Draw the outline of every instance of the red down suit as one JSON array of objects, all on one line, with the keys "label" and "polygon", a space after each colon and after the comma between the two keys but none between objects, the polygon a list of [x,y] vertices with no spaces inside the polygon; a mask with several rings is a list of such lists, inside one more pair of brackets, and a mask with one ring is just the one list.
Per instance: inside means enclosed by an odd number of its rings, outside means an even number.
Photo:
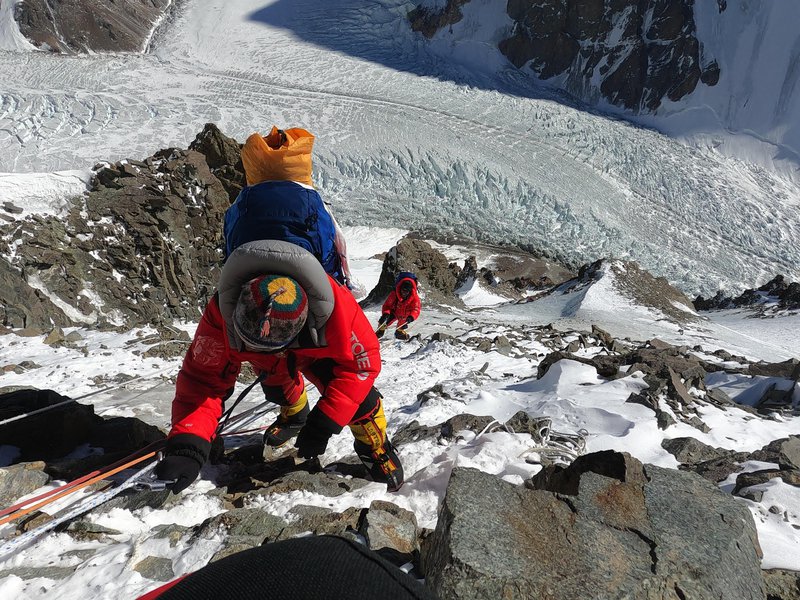
[{"label": "red down suit", "polygon": [[280,387],[283,395],[290,404],[296,402],[305,388],[303,374],[320,390],[321,397],[317,405],[325,416],[341,428],[350,423],[360,405],[370,392],[381,367],[379,343],[368,320],[348,289],[325,274],[332,291],[332,307],[325,323],[313,341],[302,334],[297,342],[282,352],[275,354],[247,351],[241,343],[236,349],[228,320],[224,318],[219,293],[207,305],[177,379],[176,394],[172,407],[172,428],[170,435],[193,434],[210,441],[214,436],[223,408],[223,400],[231,395],[243,361],[249,362],[257,372],[264,371],[267,375],[263,385]]},{"label": "red down suit", "polygon": [[[397,281],[394,289],[387,298],[382,307],[382,315],[393,315],[399,324],[403,323],[410,317],[417,320],[421,311],[421,304],[417,289],[417,283],[415,279],[411,277],[404,277]],[[400,293],[400,288],[404,282],[410,282],[411,286],[411,292],[407,298],[403,299]],[[393,321],[391,320],[386,323],[390,325]]]}]

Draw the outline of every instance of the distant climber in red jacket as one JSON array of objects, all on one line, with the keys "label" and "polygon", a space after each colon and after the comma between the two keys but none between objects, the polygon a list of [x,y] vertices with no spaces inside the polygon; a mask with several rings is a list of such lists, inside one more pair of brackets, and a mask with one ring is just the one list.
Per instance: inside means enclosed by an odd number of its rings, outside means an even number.
[{"label": "distant climber in red jacket", "polygon": [[[165,457],[156,468],[157,478],[176,482],[170,488],[176,493],[191,485],[206,461],[223,411],[223,401],[232,394],[242,362],[246,361],[265,376],[262,385],[267,399],[281,405],[280,417],[266,430],[264,445],[279,447],[297,436],[295,445],[301,458],[312,458],[324,453],[330,437],[348,425],[355,438],[355,450],[374,480],[386,483],[391,492],[401,487],[404,473],[395,450],[388,437],[381,395],[373,385],[381,367],[379,344],[369,322],[349,290],[325,273],[314,255],[293,243],[262,239],[241,245],[229,257],[222,270],[217,292],[207,306],[178,376],[175,397],[172,406],[172,427],[166,445]],[[309,409],[303,376],[316,386],[321,396],[313,409]]]},{"label": "distant climber in red jacket", "polygon": [[421,310],[421,304],[417,289],[417,278],[413,273],[401,272],[396,278],[394,290],[388,296],[382,307],[382,312],[376,332],[378,339],[383,336],[388,326],[396,321],[395,339],[408,340],[410,336],[407,330],[408,326],[419,317]]}]

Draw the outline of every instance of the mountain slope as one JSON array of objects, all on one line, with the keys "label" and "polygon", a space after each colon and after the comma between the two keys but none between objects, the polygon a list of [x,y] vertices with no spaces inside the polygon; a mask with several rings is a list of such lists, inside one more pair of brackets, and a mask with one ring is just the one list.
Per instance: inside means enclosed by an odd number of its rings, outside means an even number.
[{"label": "mountain slope", "polygon": [[42,53],[4,54],[0,75],[10,83],[3,88],[0,109],[0,170],[45,171],[68,167],[86,168],[98,160],[146,157],[158,146],[183,146],[210,120],[239,139],[273,124],[305,126],[317,134],[316,180],[325,197],[334,202],[343,221],[352,224],[393,224],[400,217],[403,226],[458,232],[496,243],[511,243],[542,250],[575,266],[606,256],[635,259],[657,275],[664,275],[691,294],[758,284],[781,272],[797,279],[800,195],[794,183],[763,169],[703,148],[689,147],[658,133],[571,107],[560,98],[517,78],[471,70],[435,54],[410,29],[402,3],[386,0],[366,7],[344,0],[320,3],[298,0],[291,5],[275,1],[254,12],[248,2],[234,1],[215,7],[189,1],[152,55],[80,58],[51,57]]},{"label": "mountain slope", "polygon": [[[542,469],[533,438],[517,425],[493,431],[492,419],[504,421],[521,410],[534,419],[548,418],[554,431],[573,434],[585,427],[587,451],[615,449],[661,467],[700,469],[676,447],[726,458],[708,478],[729,494],[739,477],[751,484],[734,497],[752,513],[764,553],[761,568],[798,569],[798,488],[774,477],[774,458],[759,449],[774,440],[800,434],[800,421],[791,408],[761,416],[724,398],[755,405],[770,385],[789,390],[794,382],[784,376],[752,375],[748,358],[718,352],[717,348],[741,349],[746,357],[778,360],[793,355],[789,349],[772,348],[742,335],[734,346],[721,342],[702,319],[688,314],[688,324],[660,310],[653,298],[661,298],[663,308],[674,306],[658,283],[629,265],[607,262],[541,300],[469,310],[424,303],[422,315],[411,330],[422,337],[407,343],[386,339],[381,346],[383,368],[377,384],[383,395],[391,434],[398,442],[408,481],[399,493],[388,494],[384,486],[344,476],[325,486],[331,475],[302,473],[229,490],[231,465],[207,465],[200,479],[178,498],[144,494],[95,509],[68,531],[52,533],[0,560],[0,595],[31,600],[57,595],[65,600],[84,598],[88,589],[97,598],[133,597],[244,545],[259,543],[258,536],[290,536],[310,530],[348,526],[347,510],[359,514],[380,500],[412,512],[420,527],[434,528],[450,474],[455,467],[472,467],[518,486]],[[91,404],[101,417],[134,417],[166,430],[176,375],[195,323],[183,323],[169,336],[149,328],[125,332],[70,328],[65,339],[0,335],[0,363],[12,365],[0,377],[0,385],[7,389],[45,380],[52,389]],[[356,277],[370,289],[377,283],[382,263],[373,256],[392,247],[403,230],[359,230],[366,244],[355,242],[357,230],[347,229]],[[273,408],[235,426],[245,431],[225,440],[229,450],[261,443],[260,427],[274,419]],[[352,437],[348,432],[333,437],[322,460],[326,466],[352,455]],[[98,459],[100,448],[87,444],[77,448],[61,466]],[[0,445],[0,470],[17,459],[18,449]],[[239,410],[255,408],[264,398],[254,391],[241,403]],[[249,521],[247,530],[237,526],[242,515],[257,515],[267,523]],[[15,527],[7,524],[0,529],[0,549]],[[447,254],[455,260],[472,249],[448,247]],[[797,327],[797,315],[777,318],[786,328]],[[662,378],[667,367],[679,370],[677,379]],[[439,433],[443,422],[455,429],[446,437]],[[682,346],[670,347],[652,337],[671,339]],[[245,375],[237,385],[237,395],[251,381]],[[659,290],[646,303],[640,290]],[[371,322],[377,323],[378,309],[365,311]],[[37,494],[56,485],[57,480],[29,492]],[[800,389],[792,400],[800,407]],[[62,500],[61,509],[78,495]]]}]

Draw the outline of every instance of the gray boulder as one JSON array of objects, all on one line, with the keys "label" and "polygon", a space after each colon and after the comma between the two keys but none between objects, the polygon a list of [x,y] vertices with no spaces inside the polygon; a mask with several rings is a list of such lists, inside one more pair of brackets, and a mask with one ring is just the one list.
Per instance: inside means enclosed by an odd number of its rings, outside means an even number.
[{"label": "gray boulder", "polygon": [[771,442],[751,455],[751,460],[757,460],[778,463],[781,469],[790,470],[800,470],[800,435],[794,435],[787,438],[782,438]]},{"label": "gray boulder", "polygon": [[406,562],[412,559],[418,549],[418,538],[419,532],[415,514],[386,501],[375,500],[371,504],[360,525],[360,532],[366,539],[370,548],[376,551],[390,552],[407,558]]},{"label": "gray boulder", "polygon": [[767,595],[767,600],[800,600],[800,572],[776,569],[763,571],[766,583]]},{"label": "gray boulder", "polygon": [[691,437],[681,437],[679,438],[666,439],[662,441],[661,446],[676,458],[680,462],[684,464],[695,464],[721,458],[734,453],[721,448],[715,448],[703,443],[696,439]]},{"label": "gray boulder", "polygon": [[17,499],[34,491],[47,483],[51,479],[44,471],[45,464],[40,462],[16,464],[0,469],[0,507],[4,508],[13,504]]},{"label": "gray boulder", "polygon": [[516,486],[474,469],[455,468],[440,511],[436,531],[423,543],[423,568],[427,581],[442,599],[515,598],[581,599],[598,598],[661,600],[728,598],[764,600],[765,594],[755,527],[748,509],[697,475],[646,465],[627,455],[608,451],[582,456],[569,468],[549,467],[524,487]]}]

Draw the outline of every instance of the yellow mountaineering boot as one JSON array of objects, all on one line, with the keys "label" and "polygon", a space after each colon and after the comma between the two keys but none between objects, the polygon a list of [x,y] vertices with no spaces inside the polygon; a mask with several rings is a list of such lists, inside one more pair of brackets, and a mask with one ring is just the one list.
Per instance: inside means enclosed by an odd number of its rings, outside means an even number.
[{"label": "yellow mountaineering boot", "polygon": [[380,399],[374,409],[367,415],[348,425],[355,437],[354,448],[356,453],[367,469],[371,478],[377,482],[386,483],[388,491],[397,491],[404,484],[403,469],[395,448],[391,443],[386,434],[386,420]]}]

